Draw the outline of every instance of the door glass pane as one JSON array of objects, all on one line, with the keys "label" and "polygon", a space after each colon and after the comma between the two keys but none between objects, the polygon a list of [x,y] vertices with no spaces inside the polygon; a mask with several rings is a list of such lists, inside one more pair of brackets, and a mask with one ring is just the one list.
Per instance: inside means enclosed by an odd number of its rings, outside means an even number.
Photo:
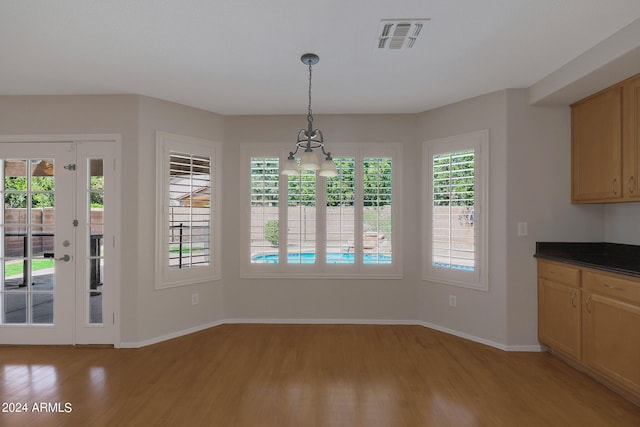
[{"label": "door glass pane", "polygon": [[[5,160],[3,168],[4,176],[3,188],[4,192],[5,208],[17,208],[26,209],[27,203],[27,160]],[[26,211],[5,212],[5,223],[26,223],[25,215]]]},{"label": "door glass pane", "polygon": [[3,286],[2,290],[7,291],[17,291],[21,287],[23,287],[24,277],[23,278],[24,266],[24,262],[21,258],[20,260],[3,260],[4,268],[4,277]]},{"label": "door glass pane", "polygon": [[32,324],[53,324],[53,293],[32,293]]},{"label": "door glass pane", "polygon": [[43,291],[45,290],[50,291],[54,289],[54,260],[51,258],[44,259],[31,259],[31,275],[32,291]]},{"label": "door glass pane", "polygon": [[[26,243],[24,235],[26,227],[12,225],[3,226],[4,242],[4,258],[8,260],[14,260],[21,259],[26,256]],[[5,212],[9,211],[11,209],[5,209]]]},{"label": "door glass pane", "polygon": [[103,159],[88,159],[89,176],[86,184],[87,196],[87,210],[88,214],[87,223],[88,231],[87,235],[89,252],[87,256],[88,260],[87,283],[85,302],[88,308],[88,324],[103,324],[103,303],[102,296],[104,264],[104,188]]},{"label": "door glass pane", "polygon": [[3,300],[3,315],[2,322],[8,324],[26,324],[26,308],[27,292],[14,292],[12,293],[4,293]]},{"label": "door glass pane", "polygon": [[3,176],[0,191],[3,201],[0,229],[2,233],[2,245],[0,253],[0,264],[3,270],[0,289],[2,296],[0,300],[2,316],[1,323],[10,324],[53,324],[54,255],[53,250],[55,206],[54,197],[54,163],[52,159],[1,159]]},{"label": "door glass pane", "polygon": [[41,225],[37,225],[31,228],[31,239],[32,257],[37,258],[44,258],[53,259],[54,241],[54,233],[48,229],[44,229]]}]

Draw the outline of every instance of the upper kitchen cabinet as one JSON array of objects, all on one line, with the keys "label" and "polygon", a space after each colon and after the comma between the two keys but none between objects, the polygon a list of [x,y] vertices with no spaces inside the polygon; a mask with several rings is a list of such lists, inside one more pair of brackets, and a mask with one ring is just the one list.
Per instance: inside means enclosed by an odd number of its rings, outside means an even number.
[{"label": "upper kitchen cabinet", "polygon": [[591,96],[572,105],[572,202],[577,203],[615,201],[621,198],[622,161],[622,87],[616,86]]},{"label": "upper kitchen cabinet", "polygon": [[639,177],[640,167],[640,74],[624,82],[623,89],[623,181],[623,198],[640,200],[640,181]]},{"label": "upper kitchen cabinet", "polygon": [[638,174],[640,166],[639,116],[640,106],[640,74],[582,100],[572,105],[572,203],[598,203],[632,201],[640,201],[640,185],[638,181]]}]

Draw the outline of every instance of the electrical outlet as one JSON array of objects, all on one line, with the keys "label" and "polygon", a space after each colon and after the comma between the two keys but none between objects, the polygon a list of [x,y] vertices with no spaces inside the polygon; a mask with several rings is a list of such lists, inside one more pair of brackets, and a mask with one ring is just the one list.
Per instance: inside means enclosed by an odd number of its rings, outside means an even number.
[{"label": "electrical outlet", "polygon": [[449,295],[449,306],[454,307],[456,307],[456,296],[454,295]]},{"label": "electrical outlet", "polygon": [[199,302],[199,295],[197,293],[193,293],[195,294],[192,294],[192,305],[197,305]]}]

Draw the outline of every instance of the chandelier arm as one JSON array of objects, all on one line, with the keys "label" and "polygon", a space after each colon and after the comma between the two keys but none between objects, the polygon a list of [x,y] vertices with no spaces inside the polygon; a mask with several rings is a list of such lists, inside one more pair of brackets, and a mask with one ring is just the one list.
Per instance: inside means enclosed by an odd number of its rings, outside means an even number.
[{"label": "chandelier arm", "polygon": [[321,147],[320,146],[322,152],[325,156],[325,159],[328,160],[332,160],[332,157],[330,152],[325,151],[324,146],[323,144]]}]

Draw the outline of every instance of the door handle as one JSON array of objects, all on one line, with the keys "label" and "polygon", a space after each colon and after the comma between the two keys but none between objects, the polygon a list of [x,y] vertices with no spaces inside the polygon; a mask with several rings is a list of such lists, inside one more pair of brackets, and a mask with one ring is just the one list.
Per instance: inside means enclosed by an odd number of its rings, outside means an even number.
[{"label": "door handle", "polygon": [[57,258],[54,259],[57,261],[69,262],[71,259],[71,257],[67,254],[65,254],[64,256]]}]

